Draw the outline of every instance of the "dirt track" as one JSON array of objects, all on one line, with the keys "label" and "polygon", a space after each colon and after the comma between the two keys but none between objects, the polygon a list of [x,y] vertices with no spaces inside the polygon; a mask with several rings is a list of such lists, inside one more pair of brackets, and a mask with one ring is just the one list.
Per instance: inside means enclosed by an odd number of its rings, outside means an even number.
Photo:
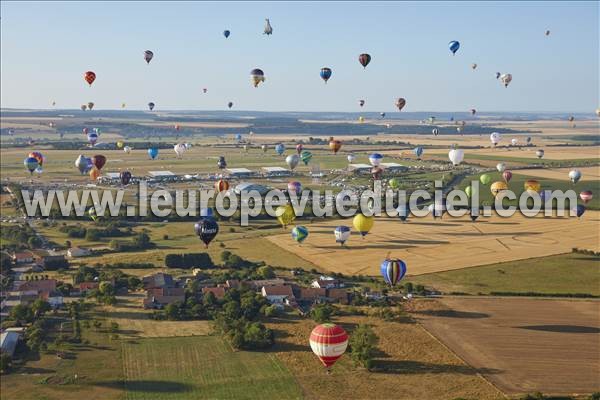
[{"label": "dirt track", "polygon": [[450,348],[474,368],[487,371],[482,374],[504,392],[510,395],[540,391],[546,394],[584,394],[600,391],[600,301],[554,300],[523,298],[442,298],[442,307],[433,303],[431,308],[422,309],[414,314],[427,330]]},{"label": "dirt track", "polygon": [[598,229],[600,213],[590,211],[582,218],[525,218],[519,214],[509,218],[494,216],[472,223],[466,218],[453,218],[446,216],[441,220],[434,221],[432,217],[414,218],[403,224],[399,219],[377,218],[371,231],[363,240],[355,230],[344,248],[335,242],[333,231],[336,225],[352,226],[352,220],[339,220],[307,224],[309,236],[301,246],[292,239],[289,233],[268,237],[270,241],[328,271],[350,274],[378,275],[380,263],[388,253],[405,261],[408,266],[408,275],[416,275],[462,268],[570,252],[573,247],[598,250],[600,245],[600,233]]}]

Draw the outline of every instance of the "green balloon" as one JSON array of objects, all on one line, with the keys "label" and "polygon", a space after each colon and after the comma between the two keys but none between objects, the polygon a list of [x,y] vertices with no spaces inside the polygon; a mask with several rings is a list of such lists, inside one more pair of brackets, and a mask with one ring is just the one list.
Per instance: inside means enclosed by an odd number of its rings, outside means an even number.
[{"label": "green balloon", "polygon": [[465,193],[466,193],[468,197],[471,197],[472,193],[472,188],[471,186],[467,186],[465,189]]},{"label": "green balloon", "polygon": [[491,176],[488,174],[484,174],[480,176],[480,182],[484,185],[486,185],[490,183],[491,181]]},{"label": "green balloon", "polygon": [[398,189],[400,186],[400,180],[397,178],[393,178],[388,181],[388,183],[389,187],[393,189]]}]

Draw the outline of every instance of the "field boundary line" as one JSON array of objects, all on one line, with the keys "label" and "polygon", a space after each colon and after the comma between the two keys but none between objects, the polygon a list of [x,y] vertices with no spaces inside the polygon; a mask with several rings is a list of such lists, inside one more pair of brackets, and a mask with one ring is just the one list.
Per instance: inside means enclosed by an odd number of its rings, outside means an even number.
[{"label": "field boundary line", "polygon": [[496,385],[479,372],[476,371],[476,368],[467,362],[461,357],[442,341],[433,334],[427,330],[427,329],[422,323],[417,320],[415,320],[419,327],[428,335],[435,341],[452,354],[459,360],[466,365],[475,370],[476,374],[480,378],[487,383],[503,396],[505,399],[509,399],[510,397],[496,386]]}]

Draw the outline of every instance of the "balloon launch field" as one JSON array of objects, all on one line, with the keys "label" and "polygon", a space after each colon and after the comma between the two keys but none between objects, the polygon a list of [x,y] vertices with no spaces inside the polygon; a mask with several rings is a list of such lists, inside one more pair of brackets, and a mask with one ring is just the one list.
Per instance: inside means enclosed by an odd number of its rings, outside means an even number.
[{"label": "balloon launch field", "polygon": [[409,218],[409,222],[403,224],[399,219],[376,218],[371,232],[363,238],[355,231],[343,248],[332,240],[334,228],[339,225],[352,226],[352,219],[313,223],[308,225],[310,236],[300,245],[289,239],[289,233],[268,237],[270,241],[304,259],[329,271],[355,275],[377,275],[379,271],[379,261],[387,254],[404,260],[408,266],[407,275],[418,275],[462,268],[570,252],[575,247],[598,251],[600,247],[600,233],[598,229],[600,213],[591,210],[580,219],[543,217],[527,218],[519,214],[509,218],[502,218],[496,215],[488,218],[481,217],[473,224],[467,217],[453,218],[446,215],[442,219],[424,218]]}]

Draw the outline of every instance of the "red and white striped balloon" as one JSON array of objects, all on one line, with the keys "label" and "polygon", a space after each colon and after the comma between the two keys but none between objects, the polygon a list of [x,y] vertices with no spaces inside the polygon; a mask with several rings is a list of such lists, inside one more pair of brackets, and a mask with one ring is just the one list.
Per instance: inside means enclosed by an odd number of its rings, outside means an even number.
[{"label": "red and white striped balloon", "polygon": [[593,195],[592,191],[586,190],[587,191],[582,191],[579,196],[580,196],[581,200],[586,204],[593,199]]},{"label": "red and white striped balloon", "polygon": [[348,335],[342,327],[331,323],[325,323],[315,327],[311,333],[310,338],[310,345],[312,350],[317,356],[323,364],[323,365],[329,369],[344,353],[348,344]]}]

